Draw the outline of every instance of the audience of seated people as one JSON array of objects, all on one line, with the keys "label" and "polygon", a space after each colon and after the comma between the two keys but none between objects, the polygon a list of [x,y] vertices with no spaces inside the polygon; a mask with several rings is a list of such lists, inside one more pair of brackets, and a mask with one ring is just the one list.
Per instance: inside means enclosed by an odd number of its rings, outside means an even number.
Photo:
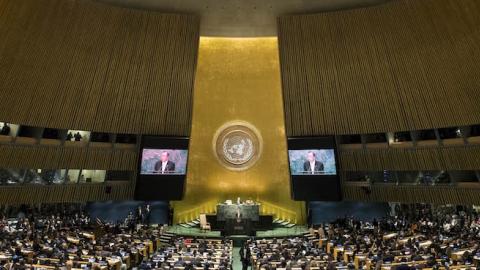
[{"label": "audience of seated people", "polygon": [[[180,237],[164,232],[164,227],[147,227],[150,211],[149,205],[140,206],[135,213],[131,213],[121,222],[114,224],[91,219],[78,205],[43,205],[36,208],[27,208],[20,211],[11,208],[0,209],[2,216],[0,220],[0,269],[142,269],[206,270],[211,269],[232,270],[232,240]],[[461,211],[450,213],[434,211],[427,206],[408,211],[397,209],[397,216],[391,216],[369,223],[350,218],[343,218],[329,224],[322,225],[302,236],[277,239],[250,239],[240,251],[245,270],[251,264],[253,269],[271,270],[276,269],[294,270],[337,269],[396,269],[400,270],[415,269],[480,269],[480,217],[477,213]],[[15,214],[16,218],[7,218]]]},{"label": "audience of seated people", "polygon": [[93,221],[83,212],[75,208],[63,208],[59,211],[53,211],[44,206],[40,209],[31,209],[19,213],[18,218],[8,219],[3,217],[0,221],[0,269],[32,269],[36,268],[47,269],[126,269],[139,264],[153,254],[159,246],[159,240],[164,228],[150,228],[137,223],[133,223],[129,220],[121,224],[107,224],[98,220]]},{"label": "audience of seated people", "polygon": [[174,241],[172,246],[168,247],[162,247],[148,260],[144,260],[142,264],[140,264],[139,269],[169,269],[202,270],[214,269],[223,270],[232,270],[232,253],[233,245],[231,240],[219,239],[202,239],[178,237]]},{"label": "audience of seated people", "polygon": [[[0,269],[116,269],[167,269],[206,270],[210,269],[231,270],[232,242],[220,239],[197,239],[178,237],[164,232],[164,227],[147,226],[150,213],[150,205],[139,206],[136,212],[132,212],[122,221],[116,224],[102,222],[98,219],[93,220],[83,211],[79,205],[71,205],[43,205],[37,208],[25,208],[20,209],[4,208],[2,212],[4,216],[0,218]],[[14,218],[6,218],[13,215],[17,216]]]},{"label": "audience of seated people", "polygon": [[480,269],[480,216],[475,213],[468,214],[461,212],[455,215],[448,215],[427,210],[429,208],[423,208],[414,214],[404,214],[394,217],[388,217],[370,224],[350,218],[340,219],[333,223],[321,226],[303,237],[276,239],[250,240],[247,245],[251,252],[251,261],[254,269],[269,270],[273,269],[300,270],[325,269],[396,269],[400,270],[415,269]]}]

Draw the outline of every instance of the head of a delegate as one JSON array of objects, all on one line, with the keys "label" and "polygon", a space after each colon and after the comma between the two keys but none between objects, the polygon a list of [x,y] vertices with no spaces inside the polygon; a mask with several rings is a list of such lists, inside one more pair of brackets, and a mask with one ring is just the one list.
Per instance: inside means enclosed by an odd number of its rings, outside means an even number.
[{"label": "head of a delegate", "polygon": [[307,154],[307,160],[311,162],[315,161],[316,160],[316,156],[315,152],[311,151],[308,151]]},{"label": "head of a delegate", "polygon": [[170,156],[169,152],[165,151],[164,150],[161,154],[161,157],[160,158],[162,162],[165,162],[169,160],[169,154]]}]

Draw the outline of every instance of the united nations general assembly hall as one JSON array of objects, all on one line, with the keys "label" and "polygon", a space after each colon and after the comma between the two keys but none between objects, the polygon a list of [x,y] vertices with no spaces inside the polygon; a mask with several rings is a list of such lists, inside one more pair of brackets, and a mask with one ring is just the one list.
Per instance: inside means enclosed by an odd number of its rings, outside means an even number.
[{"label": "united nations general assembly hall", "polygon": [[0,270],[436,270],[480,270],[480,0],[0,0]]}]

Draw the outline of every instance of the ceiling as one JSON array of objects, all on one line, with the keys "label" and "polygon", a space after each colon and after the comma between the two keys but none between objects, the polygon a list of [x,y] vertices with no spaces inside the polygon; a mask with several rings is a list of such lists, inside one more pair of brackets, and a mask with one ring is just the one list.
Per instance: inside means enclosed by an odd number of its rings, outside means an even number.
[{"label": "ceiling", "polygon": [[380,4],[392,0],[93,0],[125,7],[153,10],[163,12],[170,12],[198,14],[201,18],[201,36],[240,37],[277,36],[276,22],[276,18],[281,15],[307,13],[314,13],[362,7]]}]

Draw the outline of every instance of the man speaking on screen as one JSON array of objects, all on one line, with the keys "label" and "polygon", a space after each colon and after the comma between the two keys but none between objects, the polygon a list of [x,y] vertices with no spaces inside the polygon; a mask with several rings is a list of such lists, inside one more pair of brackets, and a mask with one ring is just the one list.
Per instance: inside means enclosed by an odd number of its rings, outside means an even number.
[{"label": "man speaking on screen", "polygon": [[323,172],[324,170],[324,164],[321,162],[316,160],[316,156],[315,152],[311,151],[310,150],[307,154],[307,161],[305,161],[304,166],[304,173],[307,174],[319,174]]},{"label": "man speaking on screen", "polygon": [[154,167],[155,173],[167,174],[176,172],[175,171],[175,163],[169,160],[170,155],[169,152],[165,151],[161,153],[160,161],[156,162]]}]

